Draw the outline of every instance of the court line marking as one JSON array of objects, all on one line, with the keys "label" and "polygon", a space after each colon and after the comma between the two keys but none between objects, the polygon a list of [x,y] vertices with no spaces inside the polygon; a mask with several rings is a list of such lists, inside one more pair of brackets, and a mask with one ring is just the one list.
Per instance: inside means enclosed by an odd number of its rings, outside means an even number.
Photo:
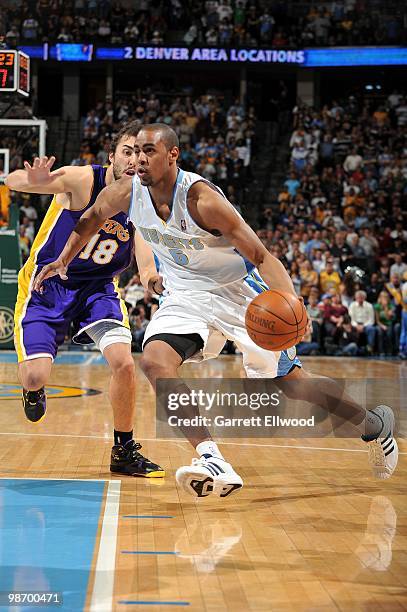
[{"label": "court line marking", "polygon": [[177,555],[180,553],[176,551],[127,551],[123,550],[125,551],[121,551],[121,554],[125,554],[144,555]]},{"label": "court line marking", "polygon": [[163,605],[172,606],[170,605],[177,606],[189,606],[190,604],[189,602],[185,602],[181,601],[180,602],[162,601],[152,601],[130,600],[120,600],[119,599],[118,604],[125,605]]},{"label": "court line marking", "polygon": [[[223,441],[218,444],[227,445],[272,448],[287,448],[303,450],[341,451],[342,452],[357,452],[366,453],[368,450],[361,449],[333,448],[309,446],[290,445],[268,444],[264,444],[241,442],[227,442]],[[13,436],[38,436],[51,437],[74,438],[97,439],[108,441],[110,441],[110,437],[90,435],[72,434],[31,433],[15,432],[0,432],[0,435]],[[140,441],[145,442],[167,442],[179,444],[190,444],[188,440],[156,438],[139,438]],[[399,452],[399,455],[407,455],[407,452]],[[110,482],[117,482],[115,481],[107,481]],[[66,480],[73,480],[69,478]]]},{"label": "court line marking", "polygon": [[120,497],[121,480],[115,481],[108,481],[108,486],[100,539],[99,548],[95,571],[95,577],[89,611],[91,612],[110,612],[113,608],[113,599],[117,537]]},{"label": "court line marking", "polygon": [[100,479],[94,479],[90,478],[86,479],[82,478],[72,478],[74,477],[67,478],[61,478],[39,477],[29,477],[7,476],[0,476],[0,479],[15,480],[32,480],[55,481],[70,481],[75,482],[79,481],[88,482],[118,482],[114,480],[109,480],[98,478]]},{"label": "court line marking", "polygon": [[122,518],[141,519],[170,519],[175,518],[174,516],[164,515],[123,515]]}]

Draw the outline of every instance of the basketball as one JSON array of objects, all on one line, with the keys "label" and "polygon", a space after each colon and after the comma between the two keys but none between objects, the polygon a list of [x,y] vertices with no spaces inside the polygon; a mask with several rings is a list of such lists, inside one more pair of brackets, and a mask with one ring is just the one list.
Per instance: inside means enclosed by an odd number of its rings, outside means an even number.
[{"label": "basketball", "polygon": [[251,339],[259,346],[265,349],[275,351],[285,350],[299,343],[306,331],[308,320],[306,311],[303,302],[288,292],[269,290],[258,295],[249,305],[246,312],[245,323],[247,331]]}]

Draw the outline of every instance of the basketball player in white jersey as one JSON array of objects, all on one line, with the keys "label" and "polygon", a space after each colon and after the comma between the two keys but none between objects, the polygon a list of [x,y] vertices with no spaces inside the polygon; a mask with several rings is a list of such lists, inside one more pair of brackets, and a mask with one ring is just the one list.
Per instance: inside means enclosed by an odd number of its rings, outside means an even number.
[{"label": "basketball player in white jersey", "polygon": [[[38,290],[45,279],[55,275],[66,276],[67,265],[100,228],[106,219],[120,211],[127,212],[138,233],[151,248],[138,248],[137,257],[144,285],[158,293],[166,292],[161,305],[146,330],[141,366],[154,388],[159,378],[177,378],[180,365],[187,360],[198,361],[219,355],[226,339],[233,340],[243,354],[243,364],[248,377],[284,377],[292,379],[307,378],[294,354],[275,353],[262,349],[253,343],[247,334],[244,323],[247,305],[261,291],[270,288],[295,293],[290,277],[279,260],[272,256],[219,189],[197,174],[182,171],[177,165],[179,154],[178,137],[168,125],[150,124],[141,128],[134,145],[137,162],[137,173],[130,186],[124,181],[117,181],[103,190],[92,208],[86,211],[76,226],[58,260],[46,266],[37,278],[34,289]],[[195,496],[205,496],[211,493],[224,497],[242,488],[242,479],[225,459],[205,428],[196,428],[185,433],[201,457],[177,470],[177,480],[184,489]],[[380,406],[368,412],[350,400],[342,415],[358,427],[364,440],[369,443],[369,457],[375,476],[387,479],[395,469],[398,453],[396,442],[393,437],[394,417],[390,407]],[[296,385],[291,395],[302,400],[302,385]],[[160,276],[155,267],[151,249],[160,262]]]}]

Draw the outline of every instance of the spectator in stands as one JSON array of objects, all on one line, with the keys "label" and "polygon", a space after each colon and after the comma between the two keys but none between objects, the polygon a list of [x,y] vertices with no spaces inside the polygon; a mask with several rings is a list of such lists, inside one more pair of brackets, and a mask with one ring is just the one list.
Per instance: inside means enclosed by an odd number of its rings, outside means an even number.
[{"label": "spectator in stands", "polygon": [[349,305],[349,314],[351,318],[351,323],[357,329],[359,340],[364,336],[367,341],[367,347],[370,354],[374,353],[376,340],[376,333],[375,318],[373,305],[366,301],[366,293],[360,290],[355,293],[355,300]]},{"label": "spectator in stands", "polygon": [[379,296],[384,287],[384,283],[379,281],[379,275],[375,272],[371,274],[369,283],[368,283],[366,288],[367,294],[367,300],[371,303],[376,303]]},{"label": "spectator in stands", "polygon": [[350,174],[356,172],[362,164],[363,160],[362,156],[358,154],[357,149],[353,148],[350,153],[346,157],[343,166],[345,171]]},{"label": "spectator in stands", "polygon": [[302,283],[302,279],[300,273],[299,265],[298,265],[297,261],[292,261],[290,268],[290,276],[294,286],[295,292],[296,290],[297,295],[302,295],[301,290]]},{"label": "spectator in stands", "polygon": [[335,294],[339,294],[339,290],[341,281],[341,278],[339,274],[334,268],[334,262],[333,258],[329,257],[326,260],[326,267],[321,272],[319,277],[320,289],[322,293],[331,292]]},{"label": "spectator in stands", "polygon": [[395,347],[394,338],[395,330],[394,326],[396,321],[396,309],[394,305],[391,301],[390,295],[386,291],[382,291],[379,295],[377,302],[374,305],[376,319],[378,342],[378,350],[380,355],[392,354]]},{"label": "spectator in stands", "polygon": [[361,354],[361,350],[359,344],[359,339],[357,329],[352,325],[350,315],[344,315],[342,323],[336,328],[334,339],[335,343],[338,347],[337,351],[335,353],[336,356],[356,356]]},{"label": "spectator in stands", "polygon": [[323,314],[318,302],[318,298],[316,294],[311,291],[310,292],[306,308],[308,316],[312,323],[312,340],[317,342],[320,347],[321,344],[321,336],[323,320]]},{"label": "spectator in stands", "polygon": [[313,269],[309,260],[306,260],[301,267],[300,271],[301,283],[301,294],[303,298],[308,298],[312,286],[318,286],[318,273]]},{"label": "spectator in stands", "polygon": [[144,309],[146,317],[149,321],[156,310],[157,310],[159,302],[155,297],[153,297],[149,291],[145,290],[143,298],[138,300],[136,303],[136,307],[143,307]]},{"label": "spectator in stands", "polygon": [[38,213],[35,207],[33,206],[31,196],[24,194],[23,199],[23,204],[20,208],[20,212],[30,221],[34,222],[38,220]]},{"label": "spectator in stands", "polygon": [[324,331],[325,335],[333,337],[335,334],[338,327],[342,325],[344,317],[347,313],[346,307],[342,305],[339,295],[328,293],[323,295],[323,317]]},{"label": "spectator in stands", "polygon": [[127,285],[123,289],[123,299],[133,307],[141,300],[143,300],[145,291],[141,283],[140,279],[140,275],[137,273],[128,281]]},{"label": "spectator in stands", "polygon": [[398,253],[397,252],[394,256],[394,263],[391,265],[390,270],[390,275],[394,277],[398,276],[400,278],[404,277],[403,276],[407,271],[407,265],[403,260],[402,255]]}]

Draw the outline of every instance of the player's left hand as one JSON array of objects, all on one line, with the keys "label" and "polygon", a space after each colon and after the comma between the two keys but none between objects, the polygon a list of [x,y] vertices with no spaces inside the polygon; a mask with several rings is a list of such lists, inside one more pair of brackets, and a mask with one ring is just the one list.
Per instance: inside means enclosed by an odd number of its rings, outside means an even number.
[{"label": "player's left hand", "polygon": [[68,280],[67,271],[67,267],[64,263],[57,259],[53,262],[45,266],[37,276],[35,279],[33,286],[34,291],[42,292],[42,283],[47,279],[59,275],[62,280]]}]

